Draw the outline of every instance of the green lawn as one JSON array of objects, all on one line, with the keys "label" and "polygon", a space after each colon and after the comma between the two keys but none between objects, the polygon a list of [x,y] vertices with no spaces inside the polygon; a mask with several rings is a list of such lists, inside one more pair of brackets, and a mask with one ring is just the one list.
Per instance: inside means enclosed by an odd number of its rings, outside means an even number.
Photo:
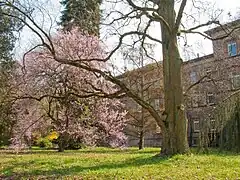
[{"label": "green lawn", "polygon": [[51,150],[36,150],[14,154],[12,152],[5,150],[0,150],[0,179],[67,179],[147,179],[189,179],[240,179],[240,155],[229,153],[217,153],[217,151],[213,151],[206,155],[202,154],[182,155],[177,155],[170,158],[165,158],[155,157],[155,155],[159,153],[159,149],[146,149],[142,151],[135,149],[122,150],[116,149],[111,149],[98,148],[94,149],[87,149],[75,151],[67,151],[63,153],[59,153]]}]

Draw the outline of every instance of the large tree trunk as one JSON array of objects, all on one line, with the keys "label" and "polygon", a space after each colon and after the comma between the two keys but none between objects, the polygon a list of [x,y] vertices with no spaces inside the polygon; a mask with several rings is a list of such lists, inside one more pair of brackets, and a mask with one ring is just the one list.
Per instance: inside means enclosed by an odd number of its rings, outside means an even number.
[{"label": "large tree trunk", "polygon": [[142,129],[139,136],[139,150],[144,149],[144,133]]},{"label": "large tree trunk", "polygon": [[60,152],[64,152],[64,151],[66,147],[67,138],[66,133],[62,133],[59,135],[58,142],[58,151]]},{"label": "large tree trunk", "polygon": [[59,142],[58,144],[59,148],[58,147],[58,152],[64,152],[65,148],[64,147],[64,143],[63,142]]},{"label": "large tree trunk", "polygon": [[[62,134],[61,132],[59,136],[59,140],[58,144],[59,148],[58,151],[60,152],[64,152],[65,149],[68,143],[69,139],[69,133],[68,135],[67,131],[69,127],[69,123],[68,112],[68,108],[66,108],[65,111],[66,120],[65,121],[65,130]],[[65,92],[66,94],[66,90],[65,88]],[[67,104],[66,101],[65,104]]]},{"label": "large tree trunk", "polygon": [[177,35],[177,31],[175,27],[175,20],[174,1],[170,0],[162,0],[160,11],[162,15],[169,27],[169,28],[162,21],[161,26],[162,36],[163,66],[164,86],[165,108],[165,112],[167,116],[165,122],[165,127],[163,131],[163,142],[162,147],[161,154],[167,155],[171,155],[179,153],[185,153],[189,151],[189,148],[187,138],[187,122],[183,102],[183,94],[181,78],[181,71],[182,61],[180,57],[177,45],[177,41],[176,37]]}]

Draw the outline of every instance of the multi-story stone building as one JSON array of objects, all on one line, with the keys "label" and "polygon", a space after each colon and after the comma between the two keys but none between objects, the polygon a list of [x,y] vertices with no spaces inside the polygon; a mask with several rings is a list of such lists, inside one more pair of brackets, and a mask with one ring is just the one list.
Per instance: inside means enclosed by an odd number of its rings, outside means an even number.
[{"label": "multi-story stone building", "polygon": [[[213,54],[212,54],[185,62],[183,66],[183,82],[184,90],[187,91],[185,95],[187,108],[187,114],[189,122],[189,142],[191,146],[197,144],[198,135],[201,130],[202,126],[204,120],[209,121],[208,124],[210,124],[210,132],[215,133],[216,128],[213,110],[222,100],[240,88],[240,20],[238,20],[215,28],[204,32],[213,39]],[[187,89],[190,85],[196,83],[196,85],[188,91]]]},{"label": "multi-story stone building", "polygon": [[[164,106],[163,105],[164,101],[163,90],[163,85],[162,64],[160,63],[150,64],[138,69],[129,72],[124,74],[123,76],[126,80],[126,84],[128,84],[131,89],[143,99],[151,104],[159,113],[163,110]],[[135,102],[129,98],[125,98],[124,102],[128,111],[129,118],[131,119],[126,129],[126,133],[128,136],[128,144],[131,146],[138,146],[140,139],[144,137],[145,142],[143,142],[145,146],[161,146],[161,140],[160,129],[149,113],[139,105]]]},{"label": "multi-story stone building", "polygon": [[[183,86],[189,126],[189,145],[196,145],[197,143],[200,130],[204,127],[202,122],[207,121],[210,126],[209,133],[215,133],[215,120],[213,114],[214,109],[221,101],[232,93],[240,89],[240,20],[235,21],[204,32],[213,39],[213,54],[183,62],[182,72]],[[133,89],[145,99],[151,103],[159,111],[163,110],[163,87],[162,62],[148,65],[125,74],[125,76],[130,86],[134,86]],[[161,138],[160,131],[156,124],[148,113],[147,113],[135,103],[129,99],[125,100],[131,117],[135,119],[134,123],[129,125],[126,132],[131,132],[135,129],[136,133],[129,133],[129,146],[138,146],[138,137],[142,129],[144,129],[145,141],[145,146],[159,146],[161,142]],[[136,125],[140,122],[140,126]]]}]

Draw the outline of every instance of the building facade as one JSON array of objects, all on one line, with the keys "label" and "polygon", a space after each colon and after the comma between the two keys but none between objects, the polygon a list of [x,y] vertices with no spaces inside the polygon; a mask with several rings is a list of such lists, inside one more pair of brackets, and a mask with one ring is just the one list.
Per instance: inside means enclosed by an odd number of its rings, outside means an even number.
[{"label": "building facade", "polygon": [[[204,32],[213,39],[213,54],[183,62],[182,73],[182,78],[185,101],[187,111],[188,125],[188,135],[190,147],[198,144],[199,134],[206,123],[210,125],[209,132],[210,143],[214,143],[216,139],[216,131],[214,115],[213,115],[215,107],[224,99],[240,89],[240,20],[235,21]],[[131,89],[133,90],[152,105],[160,112],[164,109],[163,79],[161,62],[148,65],[125,74],[125,76]],[[139,142],[139,135],[143,132],[145,141],[145,146],[161,146],[161,131],[149,114],[132,100],[126,98],[124,101],[129,112],[129,115],[132,119],[131,123],[127,126],[126,131],[129,140],[128,142],[129,146],[138,146]]]}]

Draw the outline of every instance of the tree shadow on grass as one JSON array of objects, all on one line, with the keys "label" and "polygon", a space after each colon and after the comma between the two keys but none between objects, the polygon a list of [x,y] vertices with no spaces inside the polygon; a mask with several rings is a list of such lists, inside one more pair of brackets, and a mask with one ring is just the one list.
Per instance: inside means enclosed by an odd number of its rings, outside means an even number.
[{"label": "tree shadow on grass", "polygon": [[129,148],[125,149],[109,149],[111,148],[105,149],[101,149],[95,148],[97,149],[92,148],[94,149],[89,149],[71,150],[66,150],[63,152],[59,152],[55,149],[56,150],[50,149],[52,150],[47,149],[37,150],[25,150],[17,152],[13,150],[0,150],[0,154],[21,155],[35,154],[52,155],[62,155],[60,154],[67,155],[86,154],[92,153],[97,154],[114,154],[118,153],[135,154],[153,154],[160,153],[160,148],[158,149],[159,148],[148,150],[141,150]]},{"label": "tree shadow on grass", "polygon": [[[103,171],[107,173],[112,170],[116,170],[120,172],[122,169],[126,169],[130,168],[139,167],[146,165],[152,165],[164,163],[168,161],[168,157],[157,157],[159,156],[144,157],[140,155],[140,156],[129,159],[125,161],[117,162],[106,162],[98,163],[96,158],[96,164],[87,166],[84,162],[75,162],[73,165],[71,160],[71,162],[61,161],[65,163],[60,165],[58,161],[41,160],[39,161],[34,160],[34,159],[27,162],[16,162],[12,161],[10,166],[4,167],[2,171],[0,171],[0,179],[19,179],[25,177],[30,177],[30,179],[36,177],[44,177],[42,178],[51,177],[59,177],[64,176],[79,175],[84,174],[88,172],[99,172]],[[227,152],[221,153],[216,149],[211,149],[207,155],[214,155],[223,157],[226,156],[231,156],[240,155],[235,153]],[[27,168],[28,171],[17,173],[15,173],[15,168],[19,167],[30,167],[36,167],[31,169]],[[85,153],[97,153],[95,149],[91,151],[78,151],[83,154]],[[72,154],[71,150],[61,154],[65,155]],[[99,153],[107,153],[107,150],[100,150]],[[46,165],[50,170],[43,169]],[[130,151],[127,153],[134,153],[134,151]],[[109,151],[116,154],[116,151]],[[52,152],[58,155],[60,153]],[[147,152],[142,151],[143,154]],[[206,155],[204,154],[198,154],[201,155]],[[76,154],[78,157],[78,152]],[[152,151],[150,152],[155,154]]]},{"label": "tree shadow on grass", "polygon": [[[78,152],[85,154],[91,153],[100,154],[114,154],[118,153],[135,154],[151,154],[160,153],[160,148],[153,149],[149,150],[145,150],[131,149],[132,148],[126,149],[112,149],[108,148],[110,149],[89,149],[81,150]],[[66,151],[70,153],[72,152],[70,151]]]},{"label": "tree shadow on grass", "polygon": [[[30,170],[29,172],[15,173],[14,172],[14,168],[19,167],[26,166],[30,166],[31,164],[25,162],[15,163],[14,164],[3,169],[2,174],[4,174],[5,175],[0,175],[0,179],[19,179],[25,177],[33,177],[37,176],[44,177],[49,177],[53,176],[55,177],[73,175],[78,175],[86,171],[88,172],[91,171],[99,171],[106,170],[106,173],[107,172],[113,169],[117,169],[119,170],[124,168],[139,167],[146,165],[152,165],[164,162],[169,158],[165,157],[161,157],[153,156],[148,158],[140,157],[132,158],[122,162],[118,163],[104,163],[91,166],[73,165],[75,166],[65,167],[56,167],[56,163],[52,162],[45,162],[48,166],[55,167],[50,170]],[[34,166],[34,164],[31,165]]]}]

